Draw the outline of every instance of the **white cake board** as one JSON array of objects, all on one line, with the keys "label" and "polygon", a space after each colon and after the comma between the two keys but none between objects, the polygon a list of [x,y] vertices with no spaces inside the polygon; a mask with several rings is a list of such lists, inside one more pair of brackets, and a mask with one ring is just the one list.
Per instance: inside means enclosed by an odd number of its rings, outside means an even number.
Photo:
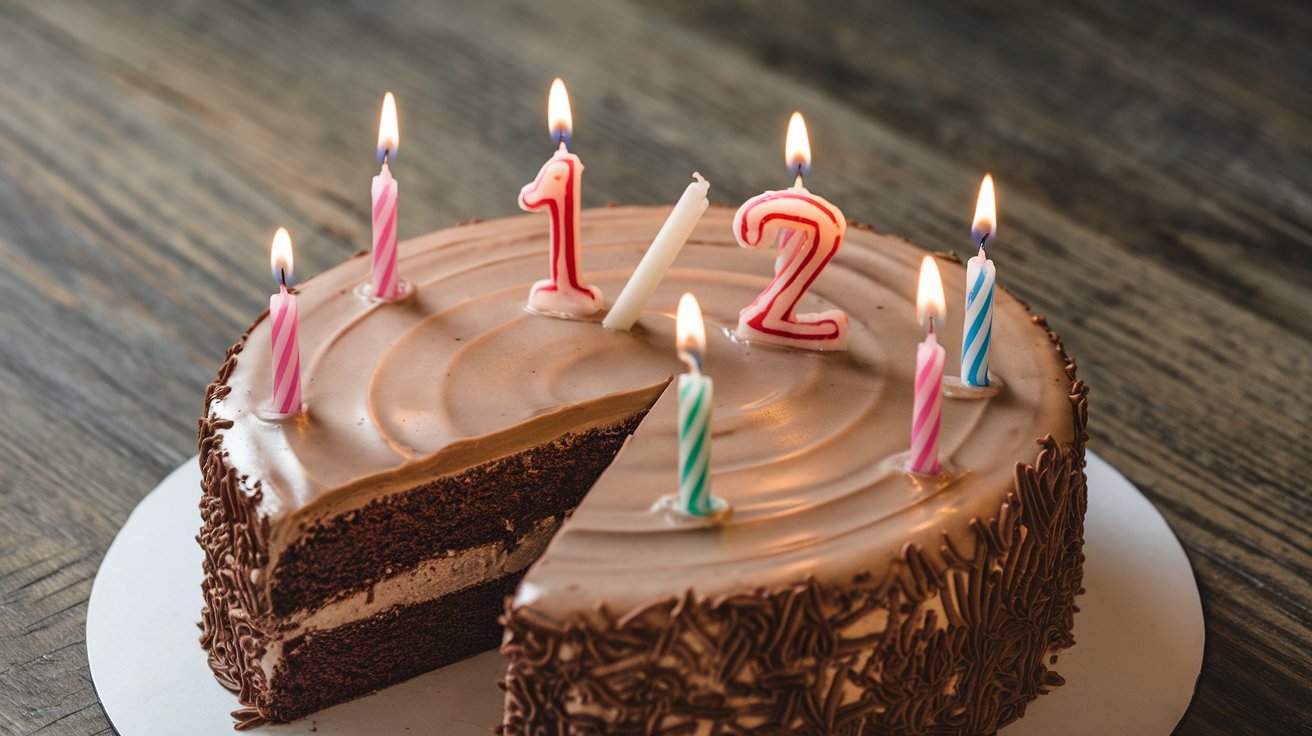
[{"label": "white cake board", "polygon": [[[1204,631],[1199,595],[1188,559],[1165,521],[1146,498],[1104,460],[1088,454],[1089,506],[1086,521],[1085,595],[1078,599],[1075,648],[1062,653],[1056,668],[1067,684],[1031,703],[1024,718],[1000,732],[1005,736],[1170,735],[1192,698],[1202,659]],[[216,683],[198,643],[202,552],[194,539],[199,526],[199,467],[195,457],[174,471],[136,507],[106,554],[95,581],[88,608],[87,645],[91,673],[105,712],[121,736],[234,736],[230,712],[239,706],[234,695]],[[368,696],[328,709],[295,723],[256,729],[248,733],[288,736],[304,734],[429,734],[485,736],[501,718],[502,694],[495,683],[504,673],[504,662],[497,652],[488,652]]]}]

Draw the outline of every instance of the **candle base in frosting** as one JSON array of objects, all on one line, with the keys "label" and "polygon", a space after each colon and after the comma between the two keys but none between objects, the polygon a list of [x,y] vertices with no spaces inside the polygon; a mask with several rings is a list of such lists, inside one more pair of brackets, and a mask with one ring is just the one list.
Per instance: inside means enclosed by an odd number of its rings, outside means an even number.
[{"label": "candle base in frosting", "polygon": [[361,283],[353,290],[356,296],[367,302],[381,304],[401,304],[412,300],[417,292],[417,288],[405,279],[401,279],[397,286],[397,295],[392,298],[386,298],[375,296],[372,283],[368,282]]},{"label": "candle base in frosting", "polygon": [[255,412],[255,416],[262,421],[272,424],[276,424],[285,423],[308,415],[309,407],[307,403],[302,403],[297,411],[289,412],[281,412],[271,403],[267,403],[257,408]]},{"label": "candle base in frosting", "polygon": [[712,496],[709,501],[710,509],[709,513],[702,515],[688,513],[682,506],[678,494],[668,494],[660,497],[652,507],[653,512],[661,515],[667,524],[675,528],[695,528],[721,525],[733,516],[733,507],[729,502],[719,497]]},{"label": "candle base in frosting", "polygon": [[526,307],[530,312],[541,315],[567,319],[588,317],[594,315],[602,309],[604,302],[602,292],[595,286],[583,285],[582,289],[570,289],[558,288],[551,279],[543,279],[533,284]]},{"label": "candle base in frosting", "polygon": [[994,373],[989,372],[987,385],[977,386],[966,383],[958,376],[944,376],[942,388],[944,398],[969,401],[987,399],[999,395],[1004,387],[1003,380]]}]

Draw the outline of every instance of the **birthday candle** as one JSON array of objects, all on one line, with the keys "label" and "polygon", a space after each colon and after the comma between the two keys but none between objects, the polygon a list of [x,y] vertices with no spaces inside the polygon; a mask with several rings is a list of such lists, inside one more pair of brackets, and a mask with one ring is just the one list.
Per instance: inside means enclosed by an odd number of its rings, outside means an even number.
[{"label": "birthday candle", "polygon": [[772,281],[750,304],[741,310],[736,334],[744,340],[770,343],[811,350],[846,350],[848,317],[842,310],[832,309],[817,313],[799,314],[795,312],[805,294],[838,250],[845,234],[846,220],[841,210],[823,198],[811,193],[804,185],[803,176],[811,162],[810,144],[802,116],[795,112],[790,120],[786,142],[786,160],[795,185],[786,190],[767,191],[748,200],[737,210],[731,225],[736,239],[743,248],[755,248],[765,243],[776,243],[780,248]]},{"label": "birthday candle", "polygon": [[987,173],[981,185],[972,230],[972,241],[979,246],[978,254],[967,261],[966,302],[961,360],[961,380],[966,385],[980,387],[989,386],[989,354],[993,316],[993,295],[996,275],[993,261],[986,256],[985,245],[996,230],[996,210],[993,181]]},{"label": "birthday candle", "polygon": [[710,493],[710,468],[711,446],[710,427],[713,397],[713,384],[710,378],[702,374],[702,354],[705,348],[705,327],[698,303],[690,293],[685,293],[679,301],[677,318],[678,351],[680,357],[688,366],[690,372],[680,375],[678,383],[679,509],[692,516],[708,516],[715,512],[717,506]]},{"label": "birthday candle", "polygon": [[708,206],[709,181],[694,171],[694,180],[686,189],[646,252],[603,321],[603,327],[615,330],[630,330],[637,318],[683,247]]},{"label": "birthday candle", "polygon": [[917,303],[918,318],[923,323],[928,321],[928,336],[917,348],[910,452],[907,467],[909,473],[932,474],[940,472],[938,446],[941,421],[942,399],[942,384],[946,354],[944,348],[937,343],[934,331],[934,323],[944,312],[944,298],[941,277],[932,256],[925,256],[921,264]]},{"label": "birthday candle", "polygon": [[298,342],[298,310],[297,297],[288,291],[287,284],[292,275],[293,261],[292,247],[289,235],[285,228],[280,228],[275,235],[271,249],[271,265],[275,280],[279,285],[279,292],[271,295],[270,299],[273,393],[273,410],[280,414],[293,414],[300,412],[302,404],[300,385],[300,358]]},{"label": "birthday candle", "polygon": [[530,291],[528,306],[532,311],[552,316],[583,317],[597,312],[603,306],[603,294],[597,287],[583,283],[580,273],[580,210],[582,163],[580,158],[568,150],[568,141],[572,131],[572,114],[565,85],[557,78],[551,87],[548,109],[549,127],[553,137],[559,143],[557,151],[541,168],[535,180],[522,188],[519,197],[519,206],[526,211],[546,210],[550,217],[550,241],[549,278],[535,282]]},{"label": "birthday candle", "polygon": [[372,179],[372,237],[371,292],[374,297],[383,300],[395,300],[403,295],[397,267],[397,221],[399,186],[390,171],[389,162],[395,157],[399,143],[399,135],[394,97],[389,91],[385,96],[378,140],[378,156],[380,163],[380,173]]}]

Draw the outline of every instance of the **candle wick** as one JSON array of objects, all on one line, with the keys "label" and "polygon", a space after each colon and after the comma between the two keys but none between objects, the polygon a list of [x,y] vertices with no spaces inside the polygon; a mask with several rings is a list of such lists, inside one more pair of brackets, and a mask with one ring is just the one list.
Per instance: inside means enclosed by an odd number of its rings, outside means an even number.
[{"label": "candle wick", "polygon": [[687,366],[691,375],[697,376],[701,375],[702,369],[702,361],[700,353],[694,352],[690,350],[679,350],[679,357]]},{"label": "candle wick", "polygon": [[287,279],[285,267],[279,267],[279,277],[280,285],[283,291],[286,291],[287,285]]},{"label": "candle wick", "polygon": [[980,254],[982,255],[985,250],[986,244],[992,233],[985,231],[980,238],[979,244]]},{"label": "candle wick", "polygon": [[933,336],[935,332],[935,315],[932,313],[928,315],[928,335]]}]

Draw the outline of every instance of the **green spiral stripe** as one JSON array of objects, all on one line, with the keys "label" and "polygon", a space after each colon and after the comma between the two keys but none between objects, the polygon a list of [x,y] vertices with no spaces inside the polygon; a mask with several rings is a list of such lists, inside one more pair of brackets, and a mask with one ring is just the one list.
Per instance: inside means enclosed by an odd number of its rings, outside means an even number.
[{"label": "green spiral stripe", "polygon": [[708,398],[711,388],[710,380],[699,376],[688,376],[679,380],[679,409],[680,509],[691,515],[707,516],[712,508],[709,490],[709,477],[710,455],[709,431],[711,408]]}]

